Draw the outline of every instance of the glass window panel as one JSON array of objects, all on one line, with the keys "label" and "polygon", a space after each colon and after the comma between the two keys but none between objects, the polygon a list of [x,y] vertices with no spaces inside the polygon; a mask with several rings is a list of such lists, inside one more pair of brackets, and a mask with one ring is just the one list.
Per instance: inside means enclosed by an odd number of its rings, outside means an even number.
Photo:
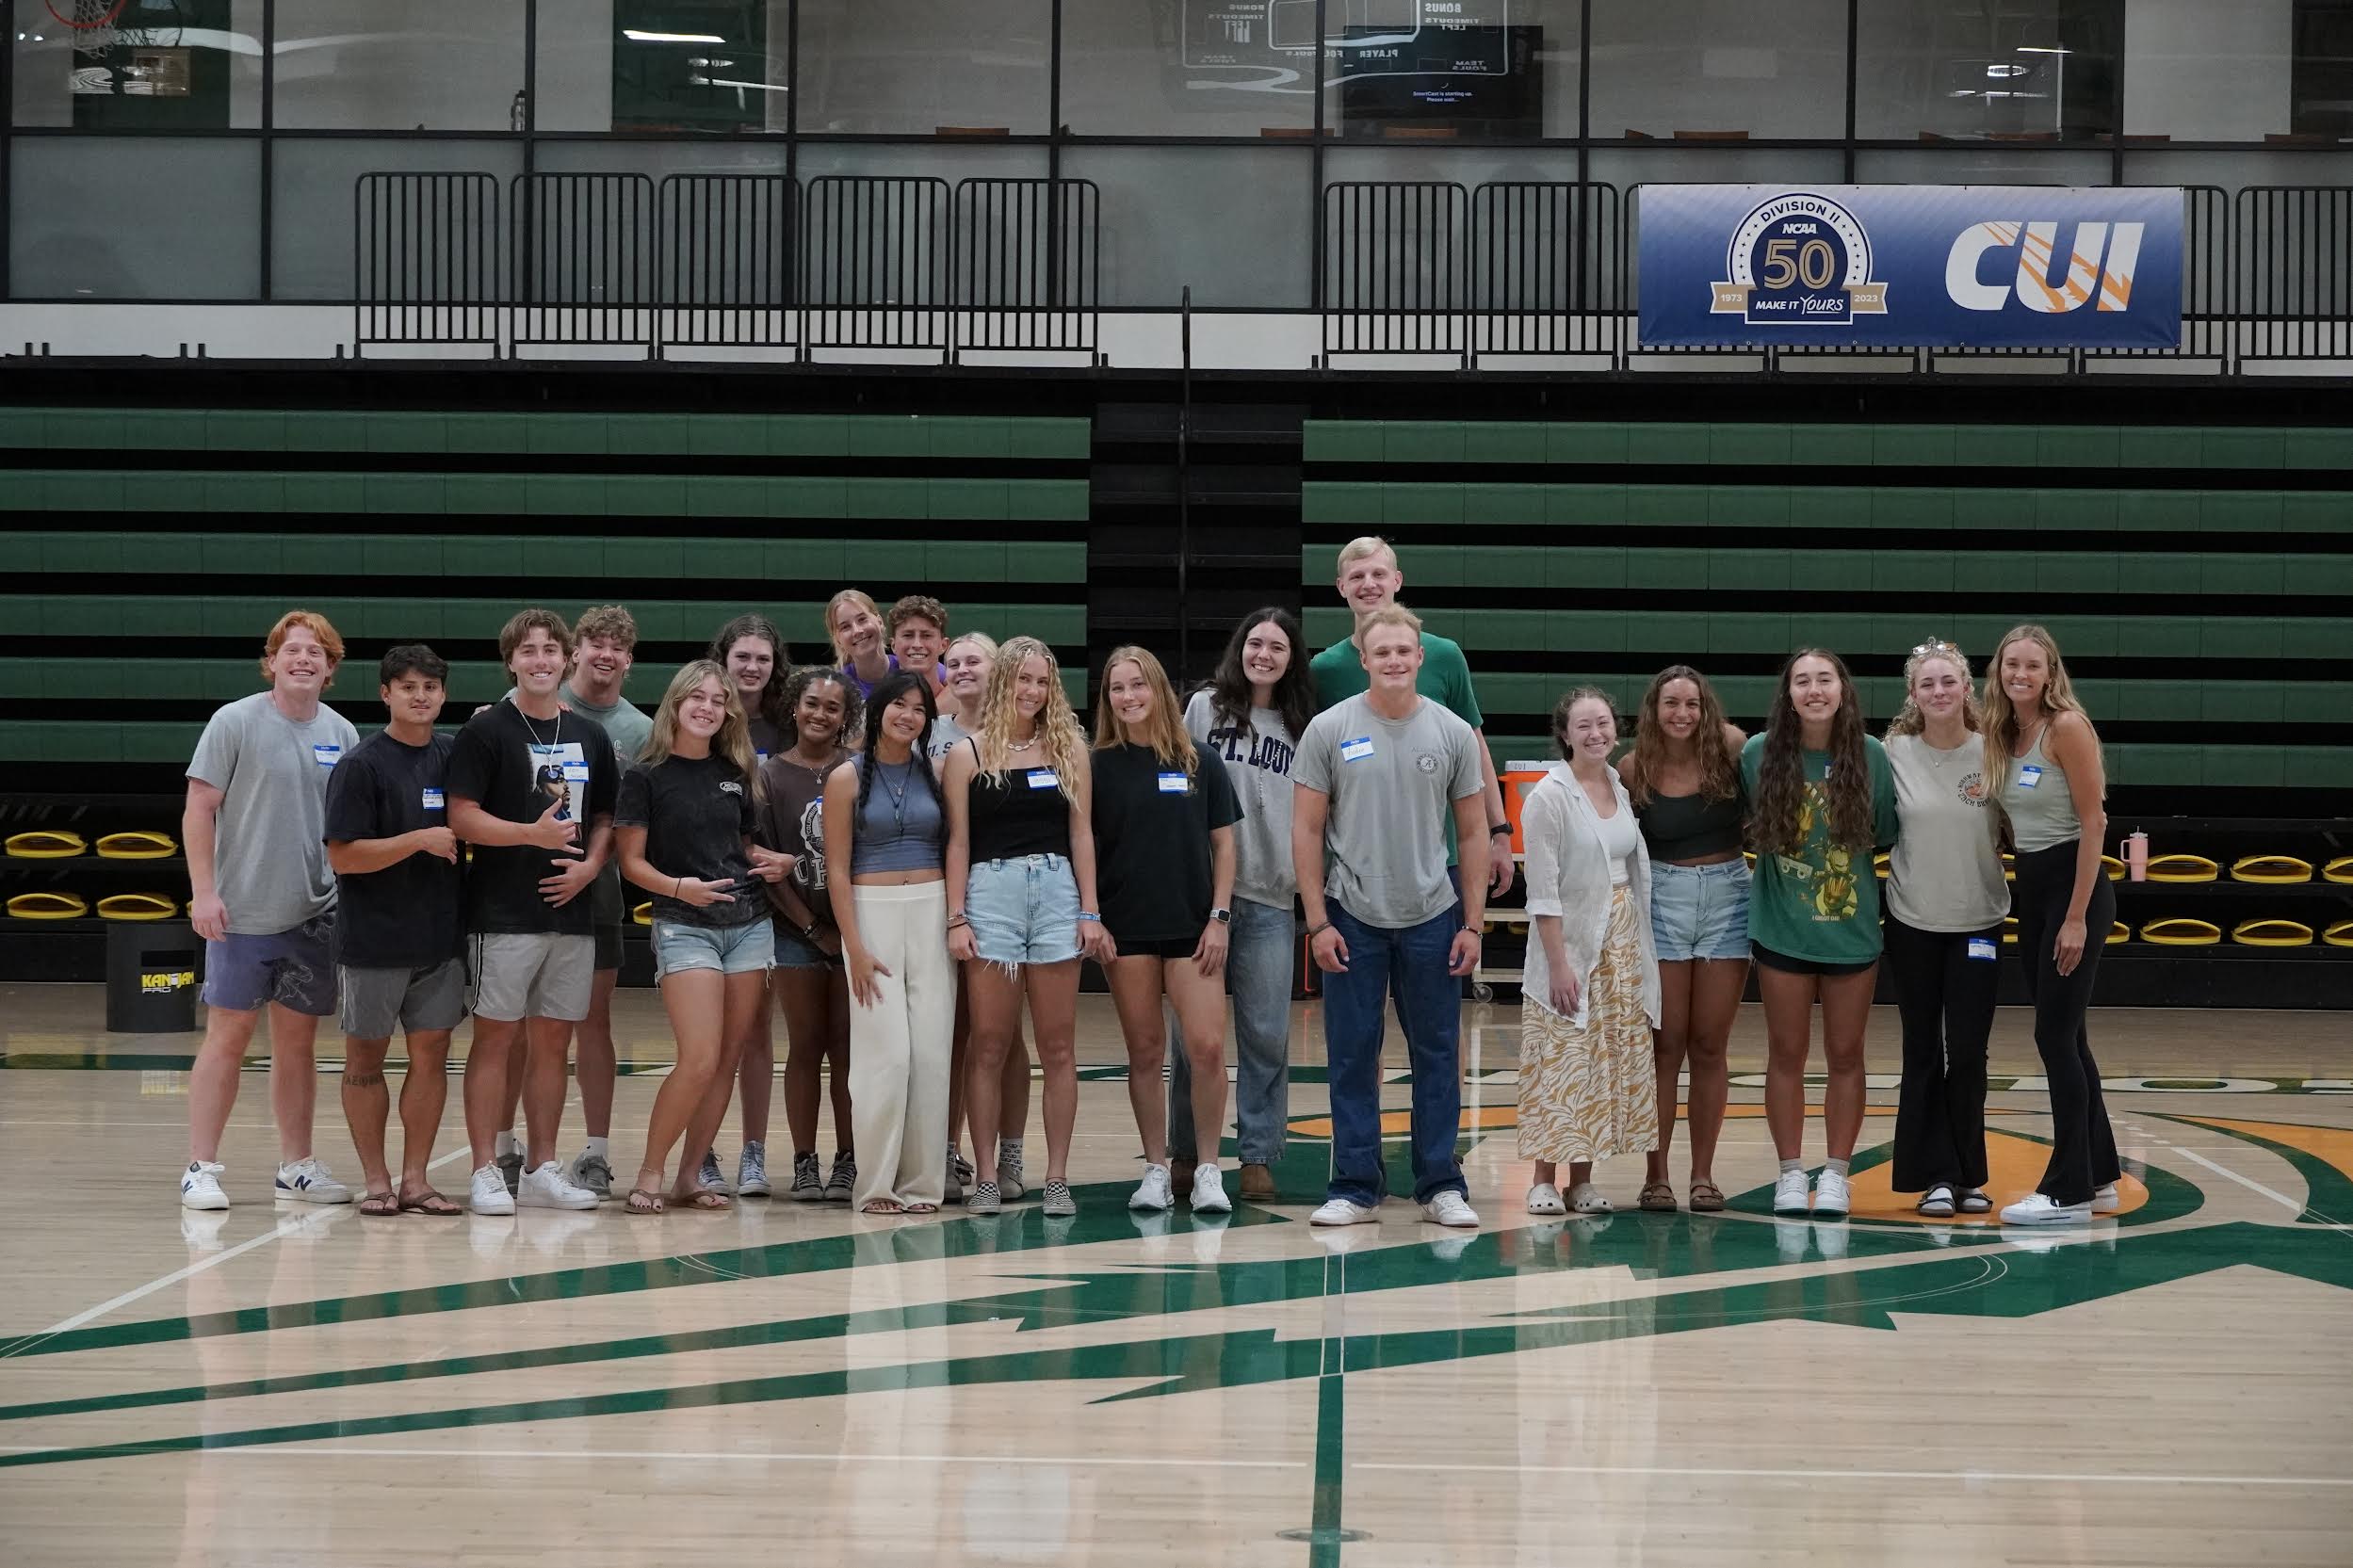
[{"label": "glass window panel", "polygon": [[[2353,0],[2294,0],[2290,132],[2297,136],[2339,139],[2353,138]],[[2266,13],[2255,21],[2258,30],[2266,32],[2276,24],[2267,12],[2282,0],[2261,0]]]},{"label": "glass window panel", "polygon": [[1095,181],[1100,192],[1103,303],[1173,310],[1190,284],[1195,306],[1303,309],[1308,304],[1312,165],[1306,148],[1079,148],[1065,152],[1062,166],[1066,175]]},{"label": "glass window panel", "polygon": [[1577,135],[1580,7],[1572,0],[1329,0],[1325,13],[1326,129],[1339,137],[1426,139],[1566,137]]},{"label": "glass window panel", "polygon": [[255,127],[261,123],[260,69],[263,0],[128,0],[99,25],[76,29],[57,21],[58,15],[80,16],[88,9],[62,1],[23,0],[15,8],[12,121],[19,125],[81,129],[188,131]]},{"label": "glass window panel", "polygon": [[536,127],[540,131],[783,134],[788,121],[788,0],[563,0],[541,5],[537,13]]},{"label": "glass window panel", "polygon": [[2217,26],[2214,0],[2137,0],[2128,8],[2124,37],[2125,130],[2128,135],[2161,135],[2183,140],[2262,140],[2264,136],[2291,130],[2292,42],[2298,6],[2292,0],[2236,0],[2229,26]]},{"label": "glass window panel", "polygon": [[1065,6],[1063,22],[1062,107],[1065,125],[1079,135],[1257,137],[1270,130],[1304,132],[1313,128],[1316,51],[1310,3],[1302,28],[1292,8],[1262,0],[1117,0],[1113,3]]},{"label": "glass window panel", "polygon": [[521,145],[503,141],[374,140],[355,138],[313,139],[282,137],[274,144],[272,165],[272,295],[276,299],[349,299],[354,286],[354,201],[357,177],[369,172],[482,171],[497,177],[500,222],[507,227],[511,177],[521,170]]},{"label": "glass window panel", "polygon": [[17,298],[94,299],[244,299],[259,291],[259,143],[250,138],[38,137],[13,141],[9,200],[11,286]]},{"label": "glass window panel", "polygon": [[508,130],[521,127],[525,72],[525,0],[277,0],[273,39],[275,125],[289,129],[437,130]]},{"label": "glass window panel", "polygon": [[1603,138],[1736,133],[1773,138],[1836,138],[1844,135],[1846,0],[1593,0],[1591,26],[1591,135]]},{"label": "glass window panel", "polygon": [[1047,131],[1051,9],[1049,0],[802,0],[800,10],[799,128],[803,133],[934,134],[948,129],[1038,136]]},{"label": "glass window panel", "polygon": [[2353,151],[2331,152],[2250,149],[2227,152],[2174,152],[2134,148],[2126,151],[2125,183],[2130,185],[2212,186],[2232,193],[2248,186],[2353,186]]},{"label": "glass window panel", "polygon": [[2123,0],[2009,0],[1999,6],[1956,5],[1948,0],[1871,0],[1858,11],[1857,135],[1865,139],[1934,139],[2080,140],[2115,133],[2114,89],[2124,28]]},{"label": "glass window panel", "polygon": [[2102,186],[2112,184],[2113,162],[2106,151],[2069,151],[1972,147],[1895,151],[1858,151],[1856,183],[1885,184]]}]

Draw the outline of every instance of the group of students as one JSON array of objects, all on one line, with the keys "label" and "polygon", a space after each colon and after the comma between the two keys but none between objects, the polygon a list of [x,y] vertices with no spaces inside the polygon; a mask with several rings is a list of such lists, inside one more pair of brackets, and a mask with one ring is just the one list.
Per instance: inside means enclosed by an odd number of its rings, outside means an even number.
[{"label": "group of students", "polygon": [[[622,696],[637,638],[625,608],[518,612],[498,639],[512,690],[443,734],[447,665],[421,643],[391,649],[378,670],[389,724],[365,740],[320,700],[345,652],[324,617],[290,611],[265,641],[266,690],[220,709],[196,748],[184,825],[210,1014],[191,1079],[187,1207],[226,1208],[218,1156],[244,1050],[268,1007],[281,1198],[352,1201],[311,1148],[316,1019],[338,1011],[347,1039],[342,1091],[370,1214],[463,1212],[429,1179],[452,1030],[475,1019],[462,1081],[472,1208],[716,1208],[773,1191],[766,1161],[780,1012],[792,1199],[853,1202],[866,1213],[990,1212],[1025,1193],[1031,1046],[1042,1075],[1046,1212],[1069,1214],[1079,960],[1103,966],[1125,1040],[1144,1170],[1130,1206],[1222,1212],[1229,991],[1241,1196],[1271,1201],[1287,1123],[1290,1000],[1300,917],[1322,986],[1334,1137],[1322,1225],[1376,1220],[1385,1191],[1379,1057],[1392,1004],[1412,1061],[1412,1197],[1435,1223],[1476,1226],[1458,1160],[1460,982],[1479,962],[1486,898],[1512,886],[1511,830],[1463,654],[1395,601],[1404,579],[1389,544],[1366,537],[1341,549],[1336,584],[1355,631],[1309,660],[1296,617],[1270,606],[1239,623],[1209,684],[1182,703],[1149,651],[1122,646],[1104,659],[1092,738],[1070,709],[1053,652],[1034,638],[955,637],[937,600],[836,593],[824,617],[836,662],[789,671],[781,632],[757,614],[730,620],[646,716]],[[1676,1207],[1665,1162],[1682,1066],[1691,1064],[1692,1208],[1723,1206],[1710,1170],[1727,1097],[1723,1047],[1754,951],[1772,1040],[1767,1113],[1782,1160],[1776,1209],[1841,1215],[1862,1108],[1862,1038],[1881,942],[1872,850],[1893,846],[1887,936],[1904,999],[1906,1070],[1896,1166],[1929,1213],[1984,1209],[1984,1059],[2005,899],[1997,839],[2018,843],[2020,925],[2059,1126],[2042,1203],[2059,1218],[2112,1196],[2117,1166],[2081,1022],[2111,897],[2099,869],[2099,750],[2046,634],[2025,627],[2004,641],[1981,715],[1957,650],[1924,644],[1888,746],[1868,738],[1842,664],[1815,649],[1792,657],[1764,736],[1743,738],[1697,671],[1677,665],[1651,685],[1633,749],[1613,768],[1616,719],[1598,692],[1570,692],[1553,717],[1563,761],[1529,795],[1520,1149],[1537,1164],[1532,1213],[1602,1210],[1591,1162],[1622,1152],[1649,1156],[1643,1207]],[[632,1182],[616,1183],[609,1146],[625,888],[649,903],[657,974],[676,1046]],[[1824,1010],[1830,1162],[1812,1185],[1799,1157],[1809,1008]],[[384,1060],[396,1030],[407,1041],[401,1169],[389,1167]],[[557,1149],[567,1072],[577,1071],[587,1137],[569,1161]],[[743,1145],[730,1182],[714,1144],[738,1098]],[[820,1088],[830,1079],[836,1158],[819,1160]]]},{"label": "group of students", "polygon": [[[1698,671],[1672,665],[1649,684],[1631,749],[1613,766],[1615,718],[1603,693],[1573,690],[1556,706],[1551,728],[1565,761],[1529,792],[1522,815],[1532,936],[1524,973],[1519,1151],[1536,1163],[1531,1213],[1607,1212],[1590,1175],[1595,1159],[1635,1152],[1648,1156],[1642,1209],[1676,1209],[1667,1159],[1681,1073],[1689,1068],[1690,1207],[1705,1213],[1725,1206],[1712,1169],[1728,1098],[1726,1043],[1753,962],[1768,1029],[1765,1115],[1779,1163],[1774,1212],[1842,1220],[1852,1203],[1848,1175],[1865,1108],[1864,1039],[1881,958],[1891,966],[1904,1042],[1891,1184],[1929,1218],[1988,1213],[1987,1059],[2006,920],[2011,913],[2052,1102],[2052,1153],[2037,1189],[2001,1209],[2003,1224],[2060,1224],[2118,1209],[2120,1169],[2084,1021],[2116,904],[2102,860],[2104,779],[2100,746],[2049,632],[2029,623],[2008,632],[1995,650],[1981,698],[1961,650],[1940,639],[1914,647],[1905,666],[1906,699],[1882,741],[1866,735],[1859,698],[1842,660],[1826,649],[1801,648],[1783,665],[1763,734],[1743,736]],[[1819,1002],[1826,1069],[1826,1164],[1810,1179],[1801,1153],[1811,1013]],[[1888,850],[1884,920],[1874,857]],[[2014,849],[2015,893],[2003,859]]]}]

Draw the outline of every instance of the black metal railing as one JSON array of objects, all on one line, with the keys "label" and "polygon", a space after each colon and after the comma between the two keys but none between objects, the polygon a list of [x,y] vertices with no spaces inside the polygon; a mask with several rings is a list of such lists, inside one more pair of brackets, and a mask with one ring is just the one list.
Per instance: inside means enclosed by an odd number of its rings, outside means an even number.
[{"label": "black metal railing", "polygon": [[2238,193],[2234,241],[2238,358],[2239,362],[2353,358],[2353,186],[2271,186],[2244,188]]},{"label": "black metal railing", "polygon": [[354,255],[355,346],[362,350],[369,344],[499,345],[502,336],[499,188],[493,174],[450,172],[372,172],[360,175],[354,185]]},{"label": "black metal railing", "polygon": [[1073,179],[973,178],[961,181],[954,191],[952,292],[955,309],[955,348],[1097,354],[1099,346],[1100,242],[1099,190],[1092,181]]},{"label": "black metal railing", "polygon": [[650,352],[656,345],[655,186],[648,176],[635,172],[519,173],[511,186],[514,278],[510,345],[642,346]]},{"label": "black metal railing", "polygon": [[778,175],[734,173],[670,174],[658,189],[659,345],[769,348],[789,347],[798,342],[797,254],[799,205],[796,183]]},{"label": "black metal railing", "polygon": [[1502,182],[1481,185],[1472,195],[1469,237],[1470,349],[1473,362],[1509,356],[1598,356],[1615,364],[1622,339],[1623,315],[1619,192],[1605,183]]},{"label": "black metal railing", "polygon": [[802,280],[803,353],[821,348],[934,350],[946,358],[954,348],[948,282],[952,206],[948,181],[929,176],[822,176],[810,183],[804,199],[807,239]]},{"label": "black metal railing", "polygon": [[2212,360],[2219,366],[2228,363],[2231,350],[2231,304],[2233,276],[2230,196],[2220,186],[2184,186],[2184,221],[2182,264],[2182,327],[2179,346],[2172,348],[2088,348],[2083,351],[2085,360],[2119,359]]},{"label": "black metal railing", "polygon": [[1469,273],[1465,258],[1465,215],[1469,198],[1464,186],[1441,182],[1355,182],[1329,185],[1323,190],[1323,271],[1319,283],[1323,356],[1412,354],[1469,355]]}]

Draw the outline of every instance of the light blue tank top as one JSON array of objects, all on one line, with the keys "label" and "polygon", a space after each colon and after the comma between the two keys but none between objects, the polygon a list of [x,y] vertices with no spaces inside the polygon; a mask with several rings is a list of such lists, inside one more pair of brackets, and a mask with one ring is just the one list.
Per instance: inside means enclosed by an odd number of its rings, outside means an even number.
[{"label": "light blue tank top", "polygon": [[2012,760],[2001,800],[2010,823],[2017,853],[2030,853],[2076,840],[2081,836],[2081,826],[2065,771],[2046,758],[2042,744],[2049,728],[2046,723],[2024,757]]},{"label": "light blue tank top", "polygon": [[[853,822],[852,877],[880,872],[942,869],[944,862],[945,825],[940,802],[913,761],[894,766],[875,760],[873,784]],[[862,776],[866,763],[860,758],[855,766]]]}]

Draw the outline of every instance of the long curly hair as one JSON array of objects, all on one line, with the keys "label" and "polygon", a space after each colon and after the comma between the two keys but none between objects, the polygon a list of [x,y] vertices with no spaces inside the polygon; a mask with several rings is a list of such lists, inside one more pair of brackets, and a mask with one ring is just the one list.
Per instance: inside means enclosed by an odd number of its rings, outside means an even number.
[{"label": "long curly hair", "polygon": [[1653,677],[1642,700],[1631,747],[1615,766],[1620,778],[1635,804],[1646,807],[1654,800],[1654,779],[1668,767],[1670,744],[1659,714],[1666,686],[1680,679],[1694,685],[1701,710],[1690,742],[1701,771],[1700,798],[1711,800],[1731,800],[1739,793],[1738,757],[1724,736],[1728,723],[1721,700],[1704,675],[1687,664],[1672,664]]},{"label": "long curly hair", "polygon": [[679,710],[684,701],[704,680],[716,680],[727,695],[727,715],[710,740],[711,754],[732,763],[755,800],[760,797],[759,774],[739,694],[722,664],[706,658],[686,663],[672,679],[653,719],[651,735],[639,762],[650,769],[673,755],[679,725]]},{"label": "long curly hair", "polygon": [[2012,752],[2020,734],[2019,719],[2001,679],[2002,661],[2011,644],[2024,639],[2039,645],[2047,660],[2048,677],[2039,706],[2052,720],[2063,713],[2087,714],[2075,693],[2053,636],[2039,624],[2024,623],[2011,629],[1996,645],[1986,673],[1983,702],[1983,719],[1988,798],[1999,811],[2000,800],[2014,764]]},{"label": "long curly hair", "polygon": [[1885,730],[1883,739],[1923,734],[1926,721],[1912,695],[1913,683],[1921,667],[1931,660],[1942,660],[1955,667],[1964,687],[1963,719],[1966,730],[1978,733],[1983,727],[1983,717],[1978,698],[1971,684],[1972,676],[1968,658],[1955,644],[1933,638],[1914,647],[1906,661],[1903,673],[1905,694],[1898,711]]},{"label": "long curly hair", "polygon": [[787,655],[785,641],[775,623],[765,616],[753,613],[738,616],[725,622],[713,637],[706,656],[724,668],[733,644],[747,637],[757,637],[769,642],[773,655],[771,677],[759,694],[758,716],[765,719],[783,735],[793,734],[784,692]]},{"label": "long curly hair", "polygon": [[1112,750],[1126,741],[1125,727],[1114,711],[1108,694],[1111,672],[1120,662],[1135,662],[1153,695],[1153,707],[1144,723],[1149,744],[1161,767],[1179,768],[1190,776],[1197,769],[1198,752],[1182,721],[1182,715],[1162,665],[1151,652],[1135,644],[1114,648],[1104,662],[1102,690],[1098,697],[1094,750]]},{"label": "long curly hair", "polygon": [[1790,681],[1796,662],[1811,656],[1828,662],[1841,682],[1841,700],[1832,719],[1828,749],[1830,764],[1825,785],[1829,806],[1828,840],[1847,849],[1869,851],[1874,839],[1871,784],[1860,698],[1847,668],[1835,653],[1809,646],[1793,652],[1781,669],[1768,719],[1749,826],[1750,848],[1760,854],[1799,853],[1809,836],[1801,820],[1807,790],[1802,760],[1802,723],[1790,694]]},{"label": "long curly hair", "polygon": [[1254,611],[1242,618],[1233,632],[1208,687],[1214,721],[1246,731],[1250,728],[1254,697],[1252,682],[1244,666],[1244,652],[1251,633],[1271,622],[1288,640],[1290,652],[1285,673],[1274,684],[1272,705],[1295,741],[1302,736],[1318,711],[1309,658],[1299,619],[1286,608],[1271,606]]},{"label": "long curly hair", "polygon": [[875,732],[858,756],[859,784],[852,821],[863,816],[873,787],[881,729],[881,714],[908,690],[919,692],[925,718],[923,727],[912,747],[911,762],[934,800],[942,798],[929,753],[932,728],[937,717],[928,677],[913,671],[894,671],[876,683],[867,702],[867,712]]},{"label": "long curly hair", "polygon": [[1084,730],[1068,703],[1058,663],[1048,645],[1034,637],[1015,636],[995,649],[982,697],[980,714],[965,726],[974,734],[980,771],[994,776],[1004,774],[1012,765],[1012,735],[1016,717],[1017,678],[1022,664],[1031,657],[1043,658],[1048,671],[1048,694],[1036,720],[1039,754],[1054,770],[1065,800],[1075,803],[1075,778],[1088,747]]}]

